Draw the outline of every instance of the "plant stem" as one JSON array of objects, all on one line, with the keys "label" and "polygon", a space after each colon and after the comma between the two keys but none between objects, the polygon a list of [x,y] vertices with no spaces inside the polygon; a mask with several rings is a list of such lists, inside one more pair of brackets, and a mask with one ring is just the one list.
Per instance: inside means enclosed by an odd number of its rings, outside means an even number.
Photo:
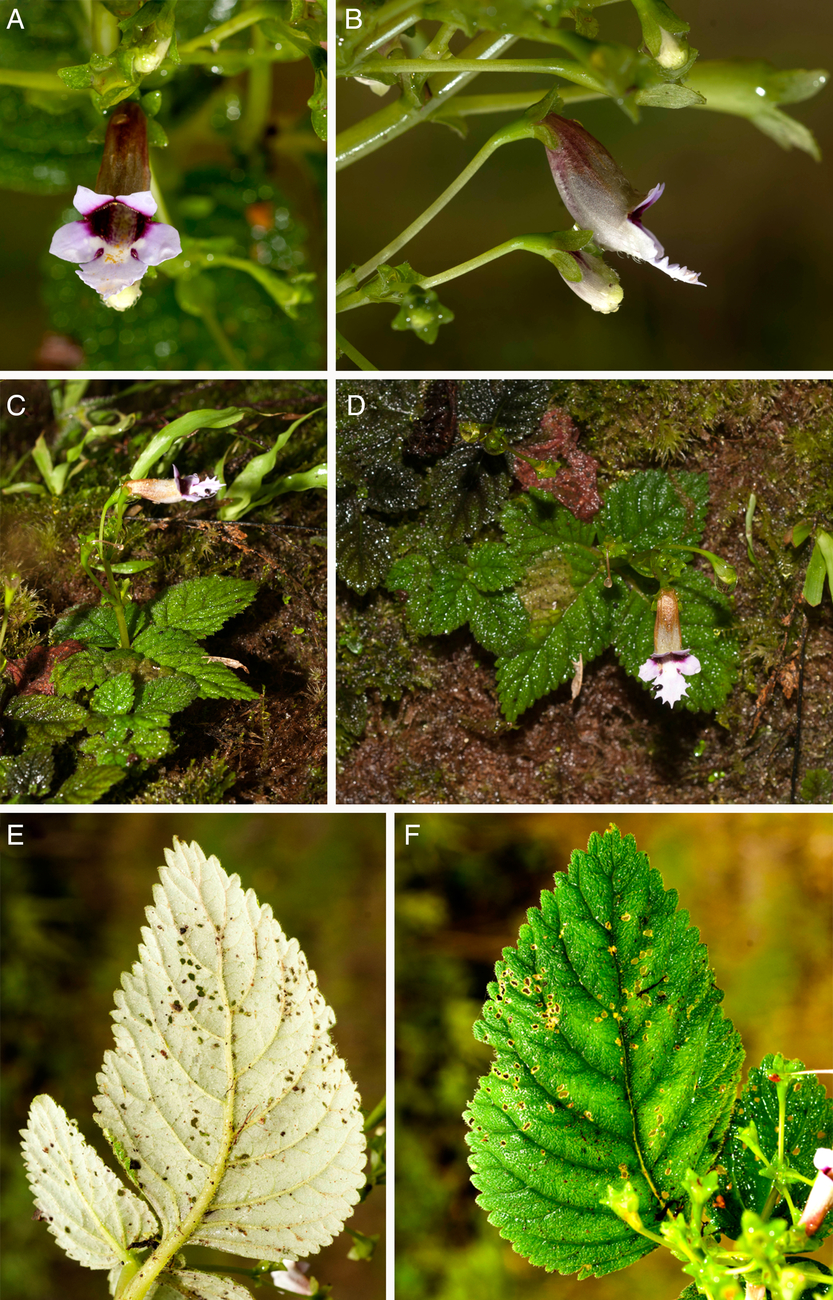
[{"label": "plant stem", "polygon": [[[541,98],[539,90],[535,90],[464,96],[459,96],[437,115],[436,119],[446,123],[457,117],[463,117],[501,112],[521,112],[530,107]],[[565,86],[558,91],[564,104],[595,100],[606,97],[600,93],[576,86]]]},{"label": "plant stem", "polygon": [[[272,66],[270,62],[254,61],[248,71],[248,93],[239,136],[241,145],[245,152],[250,153],[264,136],[268,122],[272,96]],[[261,29],[256,28],[253,42],[255,56],[264,53],[267,44],[266,39]]]},{"label": "plant stem", "polygon": [[[469,73],[475,74],[486,72],[521,73],[537,72],[559,76],[602,95],[606,94],[605,89],[596,77],[589,73],[573,60],[564,61],[547,57],[524,59],[501,59],[483,60],[451,56],[441,61],[438,69],[444,72]],[[437,62],[431,59],[420,58],[399,60],[392,63],[386,59],[369,60],[362,66],[361,73],[369,77],[394,74],[431,74],[438,71]]]},{"label": "plant stem", "polygon": [[107,512],[111,505],[121,494],[120,488],[117,493],[112,494],[104,506],[100,521],[98,544],[100,558],[105,572],[109,594],[116,615],[122,648],[129,649],[131,643],[125,617],[122,599],[106,554],[104,536],[104,529]]},{"label": "plant stem", "polygon": [[[427,84],[429,95],[427,102],[418,108],[401,99],[370,115],[361,122],[341,133],[337,139],[336,165],[338,169],[349,165],[409,130],[418,123],[428,121],[456,94],[469,82],[476,73],[440,71],[433,63]],[[487,32],[477,36],[462,53],[462,59],[477,62],[477,72],[484,70],[488,62],[517,41],[515,36],[501,33]],[[391,72],[391,66],[386,64],[386,71]]]},{"label": "plant stem", "polygon": [[385,262],[420,232],[465,185],[501,145],[530,137],[533,133],[534,125],[522,119],[501,129],[490,138],[467,165],[433,203],[398,236],[356,270],[342,278],[337,286],[343,293],[356,287],[380,265]]},{"label": "plant stem", "polygon": [[340,332],[336,332],[336,344],[339,349],[362,370],[371,371],[378,369],[360,353]]},{"label": "plant stem", "polygon": [[179,46],[179,54],[186,54],[207,46],[213,46],[249,26],[264,19],[282,17],[283,5],[269,0],[264,0],[214,28],[195,37]]},{"label": "plant stem", "polygon": [[66,86],[56,73],[16,69],[0,68],[0,85],[15,86],[64,95],[82,95],[89,93],[84,90],[73,90]]},{"label": "plant stem", "polygon": [[241,362],[223,329],[213,309],[206,307],[203,311],[202,318],[214,341],[227,363],[230,369],[241,369]]}]

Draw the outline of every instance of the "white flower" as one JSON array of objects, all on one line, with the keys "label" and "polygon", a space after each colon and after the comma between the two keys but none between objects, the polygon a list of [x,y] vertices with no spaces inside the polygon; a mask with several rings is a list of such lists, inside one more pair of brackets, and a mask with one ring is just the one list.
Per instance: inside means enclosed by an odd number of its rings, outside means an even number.
[{"label": "white flower", "polygon": [[182,252],[179,233],[171,225],[151,222],[158,206],[150,190],[121,195],[99,194],[83,186],[78,186],[73,203],[85,220],[69,223],[58,230],[51,241],[50,252],[64,260],[81,263],[77,273],[84,283],[96,290],[107,304],[124,311],[140,295],[135,290],[133,297],[124,292],[141,280],[150,265],[156,265],[178,255]]},{"label": "white flower", "polygon": [[833,1168],[833,1150],[820,1148],[814,1154],[814,1164],[818,1171],[799,1222],[800,1226],[803,1226],[808,1236],[814,1235],[829,1211],[833,1206]]},{"label": "white flower", "polygon": [[562,201],[580,229],[593,230],[595,242],[604,249],[622,252],[649,263],[673,278],[694,284],[701,284],[698,273],[670,262],[656,236],[642,225],[642,215],[663,194],[664,184],[655,185],[645,196],[635,190],[608,151],[576,121],[550,114],[542,120],[559,142],[556,148],[547,150],[550,167]]},{"label": "white flower", "polygon": [[639,677],[644,681],[653,683],[657,699],[672,706],[688,692],[684,676],[698,673],[702,670],[699,660],[687,650],[681,650],[652,655],[639,669]]},{"label": "white flower", "polygon": [[313,1295],[311,1281],[304,1275],[309,1271],[310,1265],[307,1261],[298,1262],[286,1259],[282,1261],[286,1269],[273,1271],[270,1275],[275,1286],[281,1289],[302,1295]]},{"label": "white flower", "polygon": [[590,305],[593,310],[606,314],[617,311],[624,295],[617,274],[599,257],[584,249],[568,253],[576,262],[581,272],[581,279],[576,281],[562,277],[570,289]]}]

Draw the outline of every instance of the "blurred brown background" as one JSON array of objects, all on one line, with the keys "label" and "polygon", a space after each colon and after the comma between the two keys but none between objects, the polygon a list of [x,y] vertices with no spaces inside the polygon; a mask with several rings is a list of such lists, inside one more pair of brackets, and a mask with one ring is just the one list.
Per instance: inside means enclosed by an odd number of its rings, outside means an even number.
[{"label": "blurred brown background", "polygon": [[[707,290],[679,283],[646,265],[610,254],[626,293],[618,313],[606,317],[594,312],[565,286],[558,273],[536,255],[514,253],[438,289],[439,300],[457,316],[430,347],[409,332],[392,333],[393,307],[371,306],[338,316],[338,329],[379,368],[424,370],[705,370],[829,367],[833,344],[829,304],[833,295],[833,263],[830,247],[833,92],[829,86],[813,99],[784,109],[813,130],[823,153],[821,165],[801,151],[786,152],[744,119],[712,111],[644,109],[637,127],[610,101],[579,103],[566,109],[605,144],[638,190],[665,181],[666,193],[645,217],[672,260],[701,272]],[[371,256],[433,201],[511,114],[471,117],[466,141],[440,126],[423,125],[337,174],[338,270]],[[570,227],[571,221],[557,195],[541,146],[532,141],[502,148],[428,228],[391,260],[407,260],[424,275],[437,274],[515,235]],[[833,68],[833,7],[814,0],[680,0],[673,8],[691,24],[690,40],[704,61],[725,58],[765,59],[783,68]],[[394,99],[395,90],[380,100],[365,86],[339,81],[337,108],[340,130]],[[602,38],[636,44],[641,36],[633,7],[620,2],[598,9]],[[478,94],[540,86],[542,95],[551,81],[498,74],[479,76],[463,93]],[[519,42],[511,56],[543,56],[547,47]]]},{"label": "blurred brown background", "polygon": [[[625,812],[613,813],[413,813],[397,815],[397,1300],[675,1300],[688,1281],[669,1252],[658,1250],[627,1270],[583,1282],[544,1272],[513,1252],[475,1203],[467,1165],[462,1112],[491,1061],[491,1049],[471,1036],[502,948],[516,943],[519,928],[575,848],[585,848],[591,832],[604,833],[612,821],[648,855],[708,946],[725,1013],[740,1031],[747,1054],[743,1075],[768,1052],[780,1051],[816,1069],[832,1067],[833,999],[831,995],[831,900],[833,896],[833,824],[829,813]],[[404,848],[404,824],[419,826],[419,835]],[[817,1257],[831,1264],[831,1244],[827,1241]]]},{"label": "blurred brown background", "polygon": [[[112,1155],[92,1116],[96,1073],[112,1040],[110,1014],[122,971],[136,960],[140,934],[160,866],[175,834],[189,843],[193,838],[271,906],[286,935],[297,937],[337,1018],[333,1036],[368,1109],[376,1106],[385,1089],[384,990],[384,819],[381,815],[142,813],[18,813],[2,818],[3,872],[3,1280],[3,1300],[105,1300],[107,1284],[105,1273],[92,1274],[64,1256],[42,1223],[32,1222],[33,1206],[20,1157],[18,1130],[24,1126],[32,1097],[48,1091],[112,1166]],[[384,1240],[370,1263],[348,1261],[351,1239],[345,1234],[311,1260],[311,1275],[332,1284],[337,1300],[377,1300],[384,1295]],[[368,1235],[384,1232],[384,1192],[376,1188],[347,1224]],[[228,1264],[231,1256],[191,1248],[188,1260]],[[7,848],[7,823],[23,824],[24,848]]]}]

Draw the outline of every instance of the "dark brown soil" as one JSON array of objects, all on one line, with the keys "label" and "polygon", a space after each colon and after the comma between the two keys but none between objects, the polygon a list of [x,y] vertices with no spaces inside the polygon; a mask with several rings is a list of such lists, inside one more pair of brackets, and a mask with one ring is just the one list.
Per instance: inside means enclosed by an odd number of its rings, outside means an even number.
[{"label": "dark brown soil", "polygon": [[[806,546],[800,560],[782,543],[785,529],[807,515],[807,502],[831,475],[823,457],[797,453],[793,430],[818,412],[819,393],[829,386],[795,383],[772,388],[755,419],[701,429],[671,465],[709,472],[711,506],[702,545],[733,563],[739,576],[734,596],[741,650],[739,681],[720,717],[661,705],[619,666],[612,651],[585,666],[582,690],[573,702],[568,684],[538,702],[510,728],[503,719],[496,697],[493,661],[465,630],[448,637],[417,640],[412,657],[412,685],[398,702],[383,700],[377,690],[368,691],[368,719],[363,738],[345,756],[337,792],[342,803],[600,804],[611,803],[780,803],[800,800],[800,781],[809,769],[833,769],[833,607],[827,587],[820,606],[809,608],[800,597],[808,555]],[[394,620],[400,620],[402,640],[412,639],[401,605],[377,592],[361,601],[343,588],[340,603],[342,617],[386,620],[388,637]],[[600,458],[602,474],[657,465],[657,457],[627,458],[626,438],[619,453]],[[748,558],[743,518],[751,492],[758,496],[752,531],[757,569]],[[599,457],[598,440],[589,447]]]}]

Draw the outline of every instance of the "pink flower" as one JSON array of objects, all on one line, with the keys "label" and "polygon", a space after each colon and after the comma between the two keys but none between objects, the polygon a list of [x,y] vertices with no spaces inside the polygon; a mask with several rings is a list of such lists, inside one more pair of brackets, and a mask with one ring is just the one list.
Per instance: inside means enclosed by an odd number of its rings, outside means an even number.
[{"label": "pink flower", "polygon": [[698,673],[702,670],[699,660],[687,650],[662,654],[654,654],[638,669],[641,680],[653,683],[657,699],[672,706],[688,692],[684,676]]},{"label": "pink flower", "polygon": [[594,240],[601,248],[625,253],[656,267],[673,278],[694,284],[701,284],[698,273],[670,262],[656,236],[642,225],[642,215],[662,196],[664,184],[657,184],[645,195],[635,190],[608,151],[577,121],[549,114],[542,120],[557,140],[557,147],[547,150],[551,170],[563,203],[581,229],[594,231]]},{"label": "pink flower", "polygon": [[[64,225],[53,236],[49,251],[62,259],[82,264],[77,272],[82,281],[97,291],[105,302],[119,308],[122,304],[110,301],[141,280],[150,265],[157,265],[181,253],[180,235],[172,226],[150,221],[158,206],[150,191],[116,195],[98,193],[79,185],[73,203],[85,220]],[[140,295],[134,291],[122,305],[129,306]]]}]

